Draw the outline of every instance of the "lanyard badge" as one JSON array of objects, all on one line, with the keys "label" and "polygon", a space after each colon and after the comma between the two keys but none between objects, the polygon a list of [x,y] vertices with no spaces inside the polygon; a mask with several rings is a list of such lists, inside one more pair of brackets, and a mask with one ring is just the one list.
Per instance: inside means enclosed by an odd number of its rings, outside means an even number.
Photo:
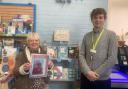
[{"label": "lanyard badge", "polygon": [[96,50],[92,49],[90,49],[91,54],[92,53],[96,53]]},{"label": "lanyard badge", "polygon": [[100,41],[102,34],[103,36],[104,29],[103,29],[96,40],[95,44],[93,41],[94,41],[93,34],[92,32],[92,39],[93,47],[94,48],[90,49],[90,52],[95,54],[96,52],[96,48],[99,42],[99,39]]}]

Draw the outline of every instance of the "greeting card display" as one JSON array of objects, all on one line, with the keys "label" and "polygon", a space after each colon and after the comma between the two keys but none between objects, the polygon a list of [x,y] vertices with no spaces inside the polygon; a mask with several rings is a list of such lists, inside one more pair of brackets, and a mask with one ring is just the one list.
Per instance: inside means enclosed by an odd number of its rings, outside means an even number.
[{"label": "greeting card display", "polygon": [[63,72],[62,71],[62,66],[55,66],[53,70],[53,79],[58,80],[62,79]]},{"label": "greeting card display", "polygon": [[58,58],[62,60],[68,58],[68,50],[67,46],[59,46],[58,49]]},{"label": "greeting card display", "polygon": [[48,46],[47,49],[47,54],[49,55],[49,59],[52,59],[57,58],[57,47],[55,46]]},{"label": "greeting card display", "polygon": [[32,67],[30,69],[30,73],[29,74],[30,78],[34,78],[47,77],[48,61],[48,55],[46,54],[34,54],[30,55],[32,56]]}]

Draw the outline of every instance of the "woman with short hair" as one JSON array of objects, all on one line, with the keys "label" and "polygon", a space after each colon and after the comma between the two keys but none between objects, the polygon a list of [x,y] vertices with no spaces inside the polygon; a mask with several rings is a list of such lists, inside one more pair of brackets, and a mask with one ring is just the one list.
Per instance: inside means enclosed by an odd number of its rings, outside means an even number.
[{"label": "woman with short hair", "polygon": [[[29,72],[31,65],[31,54],[34,53],[39,54],[43,54],[45,53],[43,49],[40,45],[40,39],[38,33],[32,32],[28,34],[27,41],[27,45],[24,49],[24,50],[18,53],[16,57],[16,61],[15,66],[13,71],[14,75],[16,78],[16,80],[14,84],[14,88],[17,89],[48,89],[48,81],[47,83],[48,77],[34,78],[29,78]],[[52,64],[51,62],[50,64]]]}]

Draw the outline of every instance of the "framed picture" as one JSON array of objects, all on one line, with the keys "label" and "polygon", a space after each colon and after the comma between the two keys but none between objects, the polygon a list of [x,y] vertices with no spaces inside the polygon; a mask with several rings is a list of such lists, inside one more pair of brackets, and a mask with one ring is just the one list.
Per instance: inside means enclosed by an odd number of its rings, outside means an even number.
[{"label": "framed picture", "polygon": [[29,74],[30,78],[34,78],[47,77],[48,61],[48,55],[46,54],[32,54],[32,65],[30,69],[30,73]]}]

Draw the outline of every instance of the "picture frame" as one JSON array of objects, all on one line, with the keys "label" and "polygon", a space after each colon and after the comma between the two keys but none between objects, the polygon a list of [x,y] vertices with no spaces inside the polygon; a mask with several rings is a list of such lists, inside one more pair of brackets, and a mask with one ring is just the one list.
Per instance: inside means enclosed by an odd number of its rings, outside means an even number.
[{"label": "picture frame", "polygon": [[48,65],[48,55],[46,54],[33,54],[31,55],[32,59],[31,63],[32,65],[29,72],[29,76],[30,78],[34,78],[47,77]]}]

